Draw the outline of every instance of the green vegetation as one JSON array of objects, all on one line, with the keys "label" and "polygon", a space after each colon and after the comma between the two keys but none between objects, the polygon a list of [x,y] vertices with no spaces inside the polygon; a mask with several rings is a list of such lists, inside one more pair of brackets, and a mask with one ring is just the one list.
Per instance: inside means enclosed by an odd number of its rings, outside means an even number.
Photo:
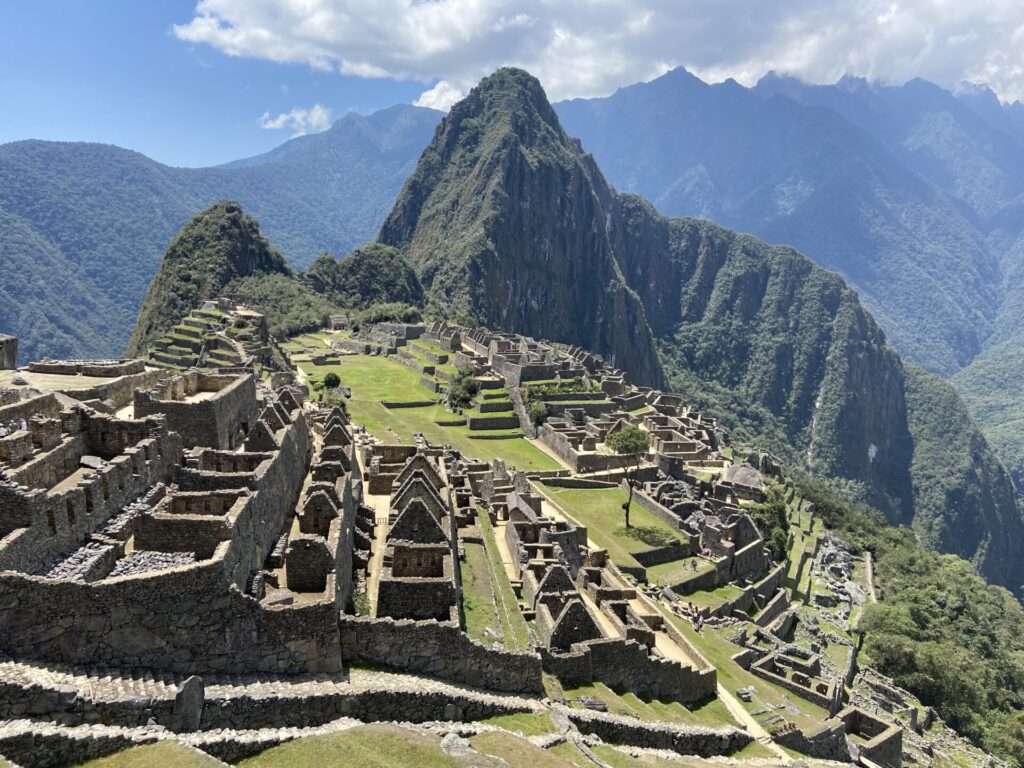
[{"label": "green vegetation", "polygon": [[784,498],[784,488],[780,486],[771,486],[766,493],[764,502],[747,507],[747,510],[769,548],[775,560],[781,562],[785,557],[787,553],[789,526],[789,518]]},{"label": "green vegetation", "polygon": [[628,529],[622,523],[623,506],[628,498],[627,492],[619,487],[607,489],[572,489],[543,485],[542,490],[554,503],[587,528],[589,538],[599,547],[607,549],[612,560],[618,564],[631,567],[640,567],[633,554],[683,541],[683,537],[659,518],[641,507],[633,511],[633,523]]},{"label": "green vegetation", "polygon": [[535,426],[539,426],[546,421],[548,415],[547,408],[543,401],[537,400],[531,400],[527,408],[528,417]]},{"label": "green vegetation", "polygon": [[357,310],[366,310],[376,305],[395,304],[418,306],[423,304],[423,289],[410,263],[398,250],[375,242],[370,242],[356,249],[344,259],[338,260],[325,253],[320,256],[302,276],[302,281],[311,286],[314,292],[327,296],[334,304]]},{"label": "green vegetation", "polygon": [[469,407],[479,391],[479,385],[472,378],[473,369],[463,368],[456,372],[447,389],[446,401],[449,407],[461,409]]},{"label": "green vegetation", "polygon": [[572,763],[544,749],[509,734],[494,732],[477,734],[470,739],[471,746],[479,752],[499,758],[510,768],[572,768]]},{"label": "green vegetation", "polygon": [[480,509],[478,513],[478,522],[484,541],[489,564],[499,620],[502,626],[502,633],[506,647],[512,650],[525,650],[529,644],[529,635],[526,622],[518,606],[518,601],[509,581],[507,572],[502,561],[494,530],[486,513]]},{"label": "green vegetation", "polygon": [[171,237],[192,215],[220,199],[238,200],[245,210],[257,214],[264,232],[296,268],[306,267],[324,250],[343,255],[377,233],[384,212],[398,193],[410,167],[432,135],[441,113],[411,106],[396,106],[369,116],[345,115],[331,130],[290,141],[267,155],[216,168],[172,168],[120,147],[88,143],[21,141],[0,145],[0,330],[19,335],[22,359],[110,357],[123,354],[139,308]]},{"label": "green vegetation", "polygon": [[951,379],[989,442],[1007,468],[1017,488],[1024,488],[1024,384],[1024,378],[1019,374],[1024,368],[1024,333],[1018,331],[988,347],[965,368],[955,374]]},{"label": "green vegetation", "polygon": [[888,527],[877,512],[844,503],[818,483],[806,480],[800,484],[801,495],[814,504],[817,516],[858,551],[870,550],[875,558],[875,583],[883,602],[866,607],[859,627],[867,634],[863,652],[875,666],[936,710],[954,728],[988,750],[1020,763],[1024,760],[1024,719],[1021,714],[1024,679],[1024,609],[1005,588],[987,585],[966,562],[952,555],[943,555],[922,548],[908,530]]},{"label": "green vegetation", "polygon": [[480,722],[528,736],[540,735],[557,731],[557,729],[547,711],[529,713],[520,713],[490,717]]},{"label": "green vegetation", "polygon": [[167,333],[190,312],[204,301],[218,296],[232,280],[256,274],[272,274],[289,275],[291,271],[284,259],[260,233],[257,221],[243,213],[237,202],[219,202],[192,218],[171,241],[141,310],[129,346],[129,354],[140,354],[152,340]]},{"label": "green vegetation", "polygon": [[269,332],[275,337],[284,338],[300,333],[312,331],[323,327],[327,316],[339,309],[326,298],[315,293],[290,275],[280,274],[257,274],[232,281],[224,291],[248,306],[266,315]]},{"label": "green vegetation", "polygon": [[[450,444],[467,455],[487,461],[500,458],[522,470],[548,470],[562,468],[558,462],[523,438],[520,430],[470,431],[468,426],[440,426],[437,421],[451,420],[452,416],[441,404],[387,409],[380,401],[411,402],[433,401],[437,396],[420,385],[421,374],[389,357],[355,355],[342,357],[338,364],[318,367],[300,360],[297,365],[311,381],[318,380],[332,371],[338,374],[342,384],[353,391],[348,403],[350,416],[384,441],[392,443],[411,440],[413,433],[421,432],[434,442]],[[485,439],[489,436],[501,439]]]},{"label": "green vegetation", "polygon": [[622,457],[627,467],[626,478],[628,490],[627,499],[623,505],[625,528],[630,528],[630,518],[631,506],[635,489],[637,469],[645,458],[650,444],[650,438],[647,432],[632,424],[627,424],[609,435],[606,440],[606,446],[612,451]]},{"label": "green vegetation", "polygon": [[502,625],[498,617],[498,610],[492,583],[487,553],[483,544],[465,540],[463,547],[465,555],[465,561],[462,567],[462,607],[466,622],[466,633],[472,638],[488,645],[503,638]]},{"label": "green vegetation", "polygon": [[[222,763],[198,750],[184,745],[173,740],[163,740],[150,744],[136,746],[108,756],[88,761],[82,765],[88,768],[152,768],[157,765],[163,768],[211,768],[222,765]],[[0,765],[4,764],[0,757]]]},{"label": "green vegetation", "polygon": [[328,389],[335,389],[339,387],[340,383],[340,378],[337,373],[333,371],[329,371],[323,378],[323,384]]},{"label": "green vegetation", "polygon": [[396,726],[376,724],[356,727],[336,734],[311,736],[284,743],[238,763],[241,768],[297,768],[314,765],[357,765],[363,768],[460,768],[460,762],[441,751],[439,738],[424,735]]}]

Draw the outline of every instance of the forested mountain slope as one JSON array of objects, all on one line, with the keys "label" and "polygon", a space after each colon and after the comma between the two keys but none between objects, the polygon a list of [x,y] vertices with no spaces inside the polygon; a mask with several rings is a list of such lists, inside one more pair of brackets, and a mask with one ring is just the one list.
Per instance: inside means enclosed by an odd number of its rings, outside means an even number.
[{"label": "forested mountain slope", "polygon": [[711,86],[679,68],[651,82],[623,88],[608,98],[563,102],[555,106],[569,133],[580,138],[618,190],[643,194],[665,215],[707,218],[736,230],[750,232],[767,241],[791,244],[828,269],[838,271],[852,283],[903,355],[933,371],[948,375],[971,361],[991,331],[998,302],[999,268],[983,237],[951,197],[915,172],[876,137],[829,108],[806,108],[784,96],[770,97],[730,81]]},{"label": "forested mountain slope", "polygon": [[568,132],[581,138],[619,190],[642,193],[667,215],[696,215],[773,242],[790,243],[821,265],[839,272],[853,285],[903,357],[951,379],[1018,484],[1024,477],[1024,393],[1020,364],[1024,349],[1024,106],[1003,104],[984,87],[966,88],[955,94],[920,79],[893,87],[847,77],[832,85],[813,85],[771,73],[750,90],[731,81],[710,86],[680,68],[653,81],[624,88],[607,98],[563,102],[555,106]]},{"label": "forested mountain slope", "polygon": [[[799,253],[695,219],[666,219],[642,198],[614,193],[593,161],[562,128],[536,80],[523,71],[504,69],[484,80],[442,122],[382,228],[379,240],[405,251],[420,275],[430,313],[583,345],[602,352],[641,381],[653,375],[648,350],[652,338],[669,383],[698,400],[719,391],[730,407],[716,409],[760,441],[766,439],[856,496],[883,510],[891,521],[913,526],[926,540],[974,560],[990,579],[1019,587],[1021,564],[1012,554],[1024,539],[1024,531],[1007,476],[970,420],[955,393],[924,372],[907,372],[882,330],[841,277],[824,270]],[[966,456],[952,448],[943,452],[942,413],[963,414],[956,429],[974,448]],[[947,504],[942,496],[956,495],[963,503]],[[626,340],[616,335],[625,323],[630,330]]]},{"label": "forested mountain slope", "polygon": [[366,117],[349,113],[326,132],[293,140],[267,154],[222,167],[202,169],[170,168],[134,152],[107,145],[26,141],[0,145],[0,289],[0,329],[20,336],[22,360],[44,356],[116,356],[123,353],[140,305],[169,239],[193,214],[222,199],[236,200],[261,221],[263,229],[297,268],[307,266],[324,250],[341,255],[372,237],[429,138],[440,114],[432,110],[398,105]]}]

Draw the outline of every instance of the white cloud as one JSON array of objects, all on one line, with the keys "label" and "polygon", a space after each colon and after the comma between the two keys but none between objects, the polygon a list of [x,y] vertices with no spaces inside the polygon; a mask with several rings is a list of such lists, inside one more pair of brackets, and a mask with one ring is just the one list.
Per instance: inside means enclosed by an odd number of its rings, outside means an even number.
[{"label": "white cloud", "polygon": [[770,68],[818,82],[832,82],[847,73],[895,83],[920,76],[950,87],[963,80],[986,82],[1005,99],[1024,98],[1024,5],[1012,0],[737,0],[557,0],[200,0],[192,19],[173,28],[179,39],[213,46],[226,54],[293,63],[365,77],[389,77],[437,83],[421,96],[422,103],[444,104],[501,64],[522,66],[539,76],[551,99],[608,94],[619,86],[654,77],[672,66],[684,65],[706,79],[732,77],[749,84]]},{"label": "white cloud", "polygon": [[452,84],[445,80],[441,80],[433,87],[423,92],[414,102],[414,106],[426,107],[446,111],[464,95],[464,90]]},{"label": "white cloud", "polygon": [[320,132],[330,127],[331,123],[331,110],[318,103],[307,109],[297,107],[288,112],[279,114],[272,118],[269,112],[265,112],[259,119],[260,126],[265,129],[275,129],[288,128],[293,131],[293,137],[307,134]]}]

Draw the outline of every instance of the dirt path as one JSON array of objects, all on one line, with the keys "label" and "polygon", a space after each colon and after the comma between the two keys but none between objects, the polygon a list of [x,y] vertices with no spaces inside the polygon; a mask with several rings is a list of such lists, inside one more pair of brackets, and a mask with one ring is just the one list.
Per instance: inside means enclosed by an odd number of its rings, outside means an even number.
[{"label": "dirt path", "polygon": [[364,501],[374,512],[374,541],[372,557],[368,565],[369,575],[367,586],[367,592],[370,605],[371,616],[376,617],[377,594],[384,556],[388,526],[387,522],[390,500],[389,495],[371,495],[367,494]]},{"label": "dirt path", "polygon": [[865,577],[868,597],[871,604],[874,604],[878,602],[874,584],[874,571],[872,555],[870,551],[865,551],[864,557],[865,567]]}]

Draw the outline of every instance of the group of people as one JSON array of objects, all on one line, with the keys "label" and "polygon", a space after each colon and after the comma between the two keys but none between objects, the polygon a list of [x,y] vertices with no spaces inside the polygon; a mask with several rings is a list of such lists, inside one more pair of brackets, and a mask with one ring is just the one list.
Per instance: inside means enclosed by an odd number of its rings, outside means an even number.
[{"label": "group of people", "polygon": [[0,423],[0,439],[14,434],[19,431],[27,431],[28,427],[26,420],[22,418],[19,420],[12,420],[6,424]]},{"label": "group of people", "polygon": [[691,619],[694,630],[699,633],[702,629],[704,625],[704,617],[696,604],[692,602],[688,602],[686,607]]}]

